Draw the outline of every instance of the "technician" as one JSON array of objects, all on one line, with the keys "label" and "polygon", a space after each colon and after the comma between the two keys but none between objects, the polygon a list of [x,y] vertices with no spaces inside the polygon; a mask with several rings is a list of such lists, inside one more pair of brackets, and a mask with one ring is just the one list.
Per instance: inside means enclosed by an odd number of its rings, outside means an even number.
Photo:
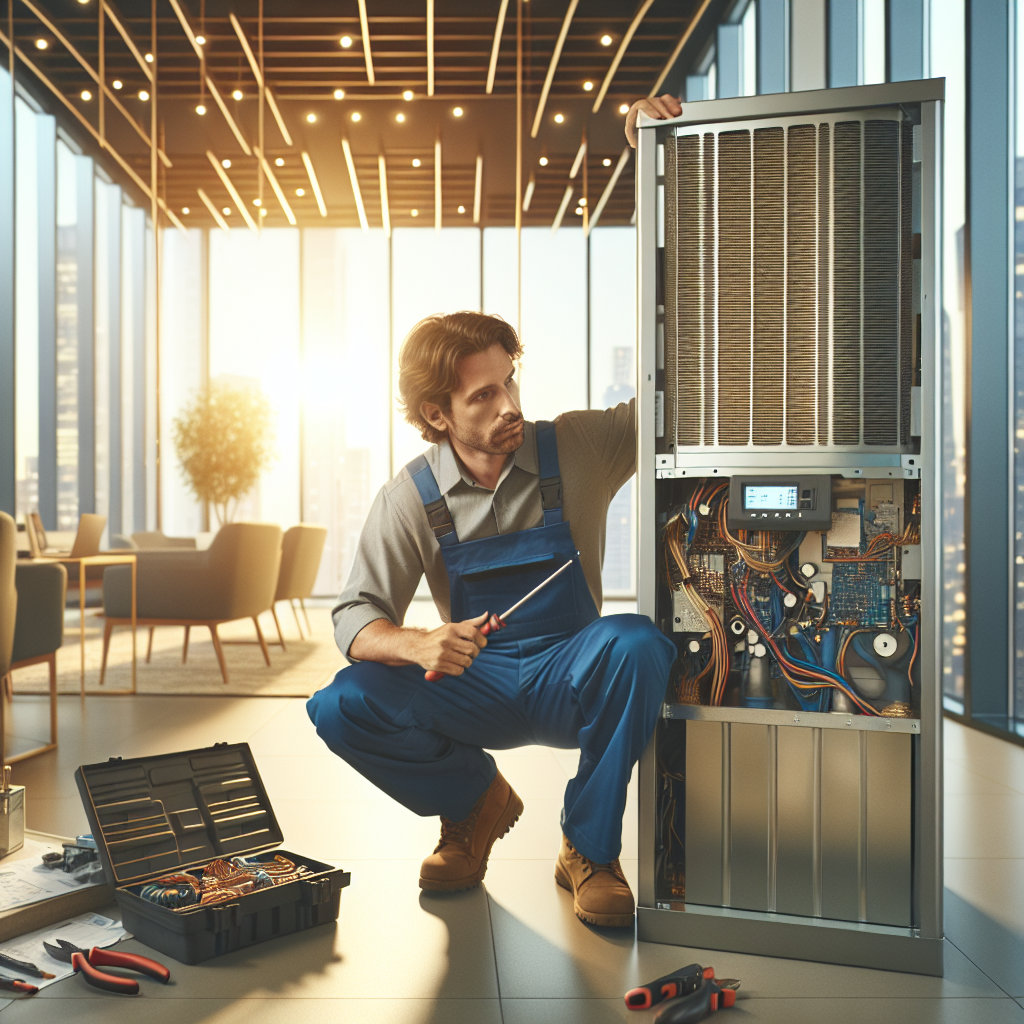
[{"label": "technician", "polygon": [[[458,891],[479,885],[492,847],[515,823],[525,806],[485,751],[534,744],[581,749],[578,771],[565,790],[555,879],[572,894],[579,919],[603,926],[631,926],[635,903],[618,861],[628,778],[656,726],[676,648],[644,615],[599,616],[606,513],[615,494],[636,470],[635,404],[562,414],[554,423],[524,421],[514,369],[523,349],[514,330],[499,317],[461,312],[425,318],[406,337],[399,356],[399,385],[405,417],[432,446],[398,473],[376,496],[363,530],[350,577],[333,612],[337,644],[352,663],[306,704],[309,715],[325,744],[369,780],[416,814],[441,817],[440,843],[421,865],[419,885],[429,891]],[[424,574],[444,626],[431,631],[404,628],[404,616]],[[568,561],[573,563],[489,637],[480,628]],[[438,681],[426,681],[425,670],[444,674]],[[635,123],[635,109],[627,120],[627,135]]]}]

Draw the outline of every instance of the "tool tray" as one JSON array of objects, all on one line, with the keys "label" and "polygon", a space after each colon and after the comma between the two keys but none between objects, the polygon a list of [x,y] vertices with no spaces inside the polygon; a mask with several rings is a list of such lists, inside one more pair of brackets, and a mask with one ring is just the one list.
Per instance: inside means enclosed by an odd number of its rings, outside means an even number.
[{"label": "tool tray", "polygon": [[[111,758],[108,762],[80,767],[75,776],[106,877],[113,887],[125,929],[147,945],[184,963],[197,963],[252,944],[337,920],[342,889],[350,884],[350,874],[323,862],[279,849],[283,837],[248,744],[220,743],[208,748],[145,758]],[[137,892],[149,881],[203,865],[215,859],[278,853],[313,871],[313,876],[251,892],[225,902],[174,910],[143,899]]]}]

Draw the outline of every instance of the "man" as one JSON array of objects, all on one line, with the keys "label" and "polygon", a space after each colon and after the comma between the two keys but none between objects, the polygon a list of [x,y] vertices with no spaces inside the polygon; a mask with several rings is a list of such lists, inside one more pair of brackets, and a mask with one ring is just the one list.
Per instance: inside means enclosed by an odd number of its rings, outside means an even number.
[{"label": "man", "polygon": [[[406,417],[432,446],[381,489],[370,511],[348,582],[334,610],[335,640],[352,663],[309,700],[307,711],[326,745],[372,782],[417,814],[441,816],[441,841],[420,867],[420,887],[439,892],[476,887],[484,876],[491,846],[515,824],[524,806],[485,751],[538,743],[582,750],[577,775],[566,787],[555,881],[573,894],[576,916],[595,925],[628,926],[634,921],[634,900],[619,864],[621,825],[629,777],[657,722],[676,648],[645,616],[599,616],[605,523],[609,501],[635,471],[635,404],[563,414],[553,425],[524,421],[514,367],[523,350],[513,329],[500,318],[472,312],[428,317],[413,328],[399,353],[399,387]],[[424,573],[444,625],[430,632],[402,627],[404,616]],[[496,617],[560,568],[569,565],[504,623]]]}]

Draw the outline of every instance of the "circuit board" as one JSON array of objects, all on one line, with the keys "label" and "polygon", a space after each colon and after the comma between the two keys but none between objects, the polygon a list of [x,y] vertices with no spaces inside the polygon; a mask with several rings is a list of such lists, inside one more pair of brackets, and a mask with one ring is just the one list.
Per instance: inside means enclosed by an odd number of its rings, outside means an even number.
[{"label": "circuit board", "polygon": [[891,568],[890,559],[873,562],[835,562],[832,566],[832,584],[829,619],[830,623],[886,627],[890,625],[892,589],[889,583]]}]

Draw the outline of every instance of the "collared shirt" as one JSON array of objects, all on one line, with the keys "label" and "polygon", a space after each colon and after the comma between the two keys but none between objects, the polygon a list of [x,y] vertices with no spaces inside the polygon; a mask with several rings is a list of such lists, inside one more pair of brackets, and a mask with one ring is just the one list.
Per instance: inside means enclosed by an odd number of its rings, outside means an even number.
[{"label": "collared shirt", "polygon": [[[418,491],[405,467],[376,495],[363,528],[350,576],[333,611],[336,642],[346,656],[356,635],[370,622],[383,617],[400,626],[424,573],[441,619],[449,622],[450,586],[439,546],[431,530]],[[615,494],[636,471],[635,401],[608,409],[567,412],[555,420],[563,495],[563,517],[569,522],[586,580],[599,610],[602,602],[601,569],[604,553],[607,509]],[[508,460],[493,491],[479,485],[464,471],[447,441],[431,446],[424,455],[447,502],[459,541],[469,541],[540,526],[543,520],[535,424],[526,422],[523,444]]]}]

